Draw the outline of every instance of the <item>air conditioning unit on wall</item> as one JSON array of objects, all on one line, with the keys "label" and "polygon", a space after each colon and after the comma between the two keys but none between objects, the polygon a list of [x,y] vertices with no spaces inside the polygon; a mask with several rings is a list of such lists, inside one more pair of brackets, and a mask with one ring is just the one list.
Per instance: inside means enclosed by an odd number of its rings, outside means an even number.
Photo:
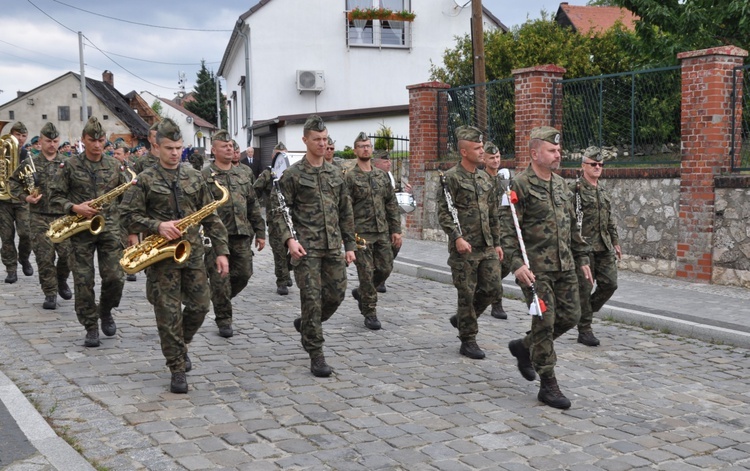
[{"label": "air conditioning unit on wall", "polygon": [[325,85],[324,72],[321,70],[297,70],[296,76],[297,88],[300,93],[306,91],[319,92],[325,90]]}]

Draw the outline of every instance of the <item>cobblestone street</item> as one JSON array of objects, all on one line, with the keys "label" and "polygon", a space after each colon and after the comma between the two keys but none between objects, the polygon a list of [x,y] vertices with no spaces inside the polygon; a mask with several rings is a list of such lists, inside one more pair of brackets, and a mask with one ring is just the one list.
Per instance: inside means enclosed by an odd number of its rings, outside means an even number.
[{"label": "cobblestone street", "polygon": [[749,351],[610,322],[595,321],[595,330],[603,345],[596,349],[577,344],[574,331],[557,340],[559,385],[574,404],[568,411],[556,410],[537,402],[538,383],[523,380],[507,348],[508,341],[522,335],[531,323],[520,301],[505,300],[511,319],[502,321],[483,315],[477,343],[487,352],[486,360],[474,361],[458,355],[459,342],[447,319],[455,310],[455,289],[449,285],[394,273],[378,304],[383,330],[367,331],[349,291],[357,285],[355,269],[350,266],[347,299],[324,328],[326,358],[335,371],[331,378],[314,378],[292,322],[300,310],[296,285],[285,298],[276,294],[269,249],[255,256],[255,273],[248,288],[235,300],[235,337],[220,338],[211,313],[190,347],[194,370],[188,374],[189,394],[179,395],[168,393],[170,376],[161,353],[152,309],[145,298],[145,274],[126,286],[122,304],[115,316],[119,332],[96,349],[83,348],[84,331],[73,313],[73,301],[62,301],[57,311],[43,311],[37,277],[23,277],[15,284],[2,286],[0,316],[0,368],[31,400],[59,433],[73,439],[87,460],[111,470],[231,469],[252,470],[476,470],[679,470],[750,469]]}]

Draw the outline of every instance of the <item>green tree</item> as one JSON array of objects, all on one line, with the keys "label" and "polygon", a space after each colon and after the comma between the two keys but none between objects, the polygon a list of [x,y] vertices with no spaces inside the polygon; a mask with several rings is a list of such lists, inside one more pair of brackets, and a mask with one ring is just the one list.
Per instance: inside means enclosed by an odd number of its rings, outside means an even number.
[{"label": "green tree", "polygon": [[151,106],[151,108],[158,116],[163,117],[162,112],[163,112],[163,108],[160,100],[156,99],[155,99]]},{"label": "green tree", "polygon": [[[184,107],[207,121],[213,124],[217,123],[216,108],[216,77],[212,70],[209,72],[205,65],[205,60],[201,60],[201,68],[197,74],[197,79],[193,94],[194,100],[184,103]],[[220,106],[221,114],[221,127],[226,129],[227,121],[226,100],[219,85]]]}]

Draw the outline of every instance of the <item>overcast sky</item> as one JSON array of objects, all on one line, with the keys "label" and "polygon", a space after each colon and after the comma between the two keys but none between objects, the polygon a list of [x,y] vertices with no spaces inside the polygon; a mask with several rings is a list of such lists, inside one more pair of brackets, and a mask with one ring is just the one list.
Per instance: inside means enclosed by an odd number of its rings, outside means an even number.
[{"label": "overcast sky", "polygon": [[[101,0],[13,0],[4,2],[0,14],[2,25],[0,38],[0,105],[17,97],[17,91],[29,91],[69,71],[80,72],[78,30],[84,34],[85,76],[100,80],[104,69],[114,72],[116,88],[122,93],[146,91],[171,99],[179,90],[180,71],[185,73],[187,92],[193,89],[202,58],[210,70],[217,71],[233,27],[239,16],[255,4],[256,0],[219,0],[212,2],[193,0],[181,0],[177,2],[134,0],[123,1]],[[560,1],[538,0],[484,0],[482,4],[509,27],[540,17],[542,8],[554,15]],[[587,0],[568,0],[572,4],[584,5]],[[277,0],[291,3],[310,0]]]}]

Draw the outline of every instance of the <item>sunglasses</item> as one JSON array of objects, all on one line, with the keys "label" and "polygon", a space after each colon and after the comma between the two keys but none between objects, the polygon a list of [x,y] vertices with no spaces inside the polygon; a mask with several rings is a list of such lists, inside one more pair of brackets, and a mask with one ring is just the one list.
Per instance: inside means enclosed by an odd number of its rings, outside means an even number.
[{"label": "sunglasses", "polygon": [[599,167],[603,168],[604,167],[604,163],[594,162],[590,163],[586,162],[583,164],[589,165],[593,167]]},{"label": "sunglasses", "polygon": [[327,150],[335,150],[335,147],[327,147]]}]

